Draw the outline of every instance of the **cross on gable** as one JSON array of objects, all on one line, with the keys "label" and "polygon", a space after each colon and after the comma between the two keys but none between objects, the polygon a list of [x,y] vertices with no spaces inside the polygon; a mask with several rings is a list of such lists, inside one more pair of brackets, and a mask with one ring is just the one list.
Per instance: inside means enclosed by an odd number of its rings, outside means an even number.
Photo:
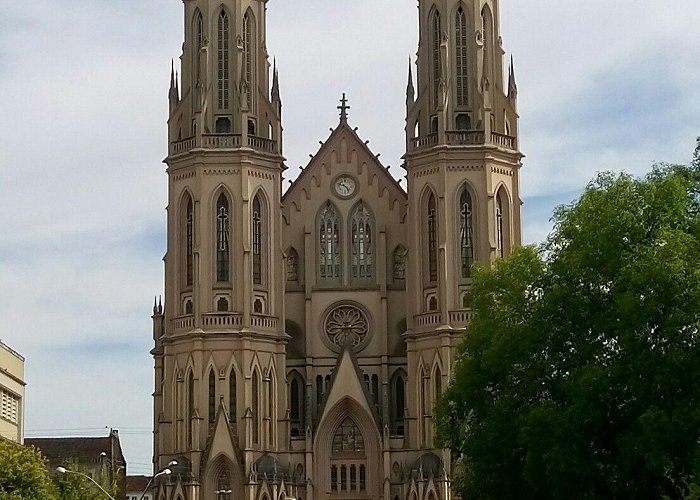
[{"label": "cross on gable", "polygon": [[350,106],[346,103],[348,102],[345,93],[343,93],[342,96],[341,101],[340,99],[341,105],[336,108],[340,110],[340,120],[343,122],[347,122],[347,112],[350,108]]}]

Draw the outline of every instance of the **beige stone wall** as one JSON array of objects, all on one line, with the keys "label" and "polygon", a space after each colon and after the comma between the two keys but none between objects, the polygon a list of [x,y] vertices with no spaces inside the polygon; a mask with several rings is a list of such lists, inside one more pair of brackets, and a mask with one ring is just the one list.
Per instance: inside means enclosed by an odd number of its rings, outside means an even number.
[{"label": "beige stone wall", "polygon": [[0,412],[0,434],[3,438],[22,443],[24,436],[24,396],[25,392],[24,373],[24,358],[0,341]]}]

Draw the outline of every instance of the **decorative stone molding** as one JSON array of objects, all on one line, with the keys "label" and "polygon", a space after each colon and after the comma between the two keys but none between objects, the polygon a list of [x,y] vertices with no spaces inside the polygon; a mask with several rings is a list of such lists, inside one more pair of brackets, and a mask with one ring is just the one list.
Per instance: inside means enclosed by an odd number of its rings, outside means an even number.
[{"label": "decorative stone molding", "polygon": [[364,310],[356,305],[347,303],[333,306],[326,314],[323,324],[323,330],[327,341],[334,350],[339,351],[346,343],[359,350],[365,345],[369,338],[370,329],[370,325],[368,317]]}]

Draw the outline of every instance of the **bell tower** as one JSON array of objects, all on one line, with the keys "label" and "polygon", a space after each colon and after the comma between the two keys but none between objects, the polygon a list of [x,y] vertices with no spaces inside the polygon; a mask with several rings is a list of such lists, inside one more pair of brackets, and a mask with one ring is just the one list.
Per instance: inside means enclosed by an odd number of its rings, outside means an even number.
[{"label": "bell tower", "polygon": [[167,245],[165,260],[165,304],[154,309],[155,373],[154,412],[154,466],[157,471],[176,459],[172,476],[159,487],[171,499],[219,498],[222,491],[234,498],[258,497],[254,464],[264,456],[274,459],[288,448],[285,360],[287,337],[284,331],[283,265],[280,206],[283,165],[280,91],[276,70],[272,70],[272,88],[266,42],[266,0],[184,0],[184,40],[179,65],[170,72],[167,173],[169,178]]},{"label": "bell tower", "polygon": [[413,446],[420,449],[433,447],[432,407],[449,380],[459,338],[471,317],[472,266],[476,263],[486,265],[508,254],[521,240],[521,229],[519,174],[522,156],[519,151],[518,136],[517,91],[512,61],[504,83],[504,55],[499,31],[499,0],[419,0],[419,45],[416,64],[417,82],[413,81],[413,68],[409,65],[405,165],[408,181],[408,238],[410,251],[407,285],[407,330],[404,335],[408,352],[410,433]]}]

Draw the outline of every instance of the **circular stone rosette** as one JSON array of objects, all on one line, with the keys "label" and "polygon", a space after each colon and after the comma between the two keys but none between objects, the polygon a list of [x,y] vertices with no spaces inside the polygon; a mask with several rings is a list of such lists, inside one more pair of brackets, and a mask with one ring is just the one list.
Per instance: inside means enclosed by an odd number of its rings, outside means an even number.
[{"label": "circular stone rosette", "polygon": [[326,339],[332,348],[337,351],[341,349],[347,344],[352,347],[357,351],[364,347],[369,338],[369,321],[366,312],[361,308],[353,304],[342,304],[331,307],[326,314],[323,324]]}]

